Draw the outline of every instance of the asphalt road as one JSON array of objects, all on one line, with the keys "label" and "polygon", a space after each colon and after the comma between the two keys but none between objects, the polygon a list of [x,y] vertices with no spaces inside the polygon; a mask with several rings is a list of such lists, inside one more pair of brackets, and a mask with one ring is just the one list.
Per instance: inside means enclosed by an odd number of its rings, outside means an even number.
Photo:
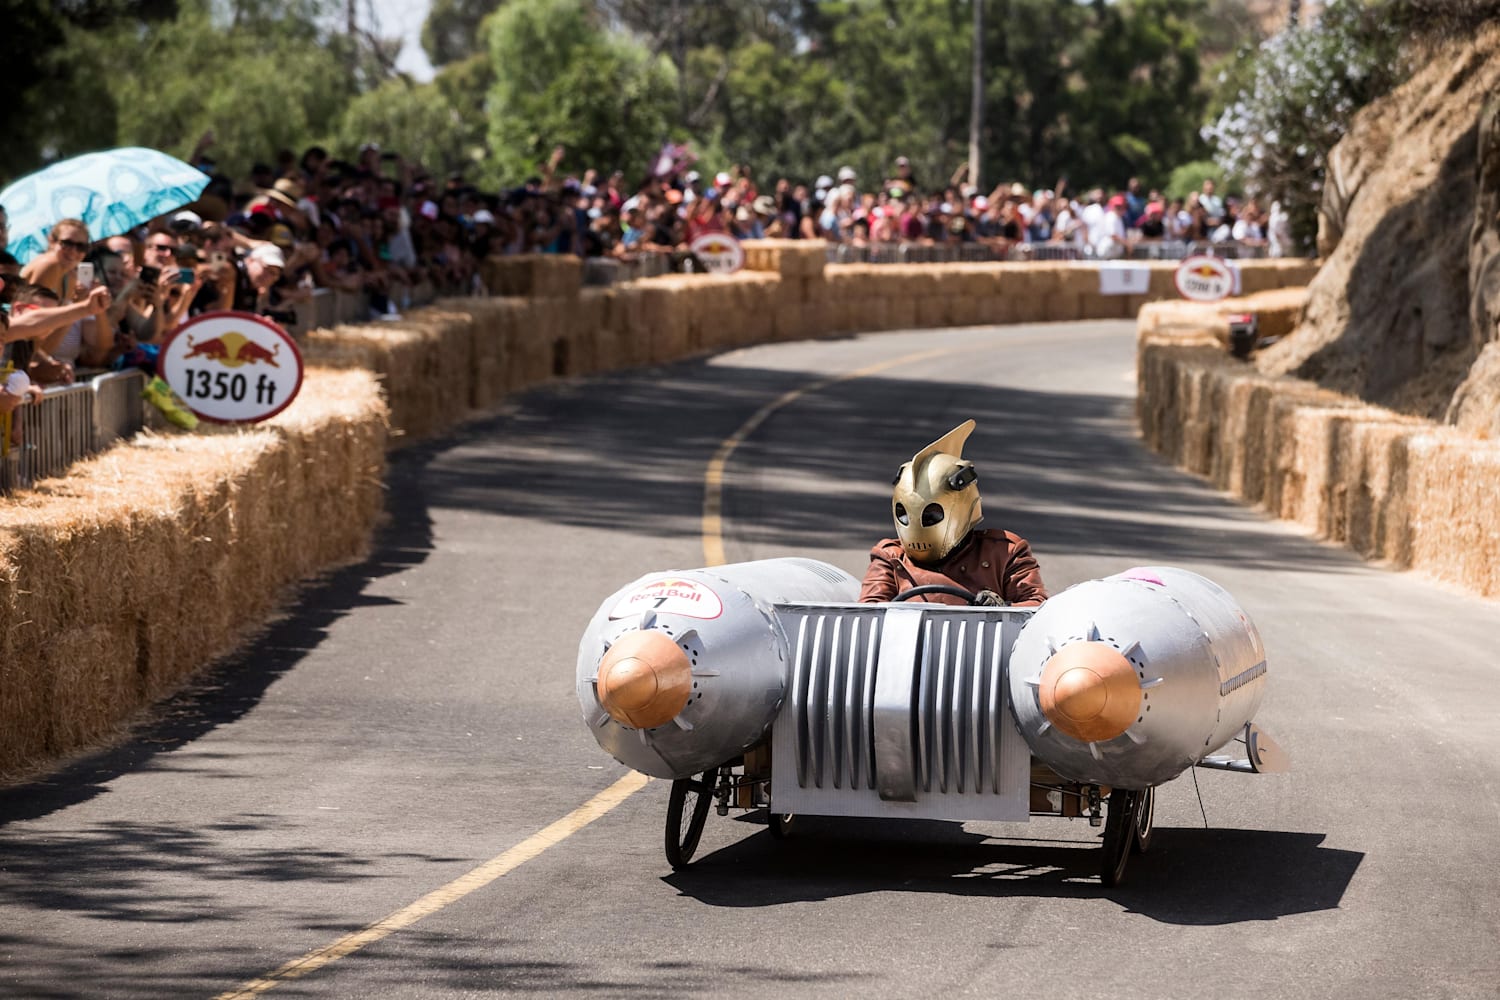
[{"label": "asphalt road", "polygon": [[[878,335],[748,349],[719,358],[550,386],[445,440],[398,453],[390,480],[391,521],[370,560],[302,590],[285,617],[117,749],[75,761],[45,782],[0,793],[0,995],[23,997],[211,997],[256,984],[273,997],[671,996],[1460,997],[1500,996],[1500,698],[1494,654],[1500,607],[1368,565],[1241,507],[1143,451],[1134,432],[1133,326],[1125,322]],[[1294,757],[1288,776],[1192,772],[1158,790],[1156,842],[1117,891],[1098,885],[1098,832],[1081,821],[895,825],[801,818],[795,838],[777,843],[754,815],[711,816],[695,866],[673,874],[661,853],[668,784],[653,780],[592,820],[543,831],[628,775],[593,743],[572,693],[577,641],[590,614],[612,590],[648,571],[702,566],[704,472],[717,448],[763,405],[799,388],[729,458],[724,493],[724,546],[730,561],[804,553],[861,573],[869,543],[887,533],[888,482],[901,460],[966,417],[979,421],[966,455],[978,461],[988,523],[1031,538],[1052,589],[1140,564],[1182,565],[1227,586],[1262,629],[1272,673],[1259,721]],[[308,954],[296,977],[261,978]]]}]

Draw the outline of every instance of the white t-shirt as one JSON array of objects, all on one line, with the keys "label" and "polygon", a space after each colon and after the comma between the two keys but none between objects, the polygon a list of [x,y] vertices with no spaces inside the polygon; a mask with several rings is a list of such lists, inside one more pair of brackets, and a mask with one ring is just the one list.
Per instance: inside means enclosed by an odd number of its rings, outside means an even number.
[{"label": "white t-shirt", "polygon": [[82,320],[73,323],[68,327],[57,347],[51,352],[51,356],[60,362],[76,363],[82,352],[83,347]]},{"label": "white t-shirt", "polygon": [[1102,256],[1122,249],[1126,236],[1124,221],[1121,216],[1112,211],[1106,211],[1098,226],[1091,230],[1091,242],[1097,252]]}]

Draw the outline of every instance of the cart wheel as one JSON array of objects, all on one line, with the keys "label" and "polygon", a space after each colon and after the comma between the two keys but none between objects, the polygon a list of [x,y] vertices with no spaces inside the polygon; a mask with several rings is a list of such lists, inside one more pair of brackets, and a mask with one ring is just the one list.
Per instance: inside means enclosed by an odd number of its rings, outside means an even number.
[{"label": "cart wheel", "polygon": [[1153,786],[1138,794],[1139,798],[1132,849],[1136,853],[1144,853],[1149,849],[1154,829],[1154,798],[1155,790]]},{"label": "cart wheel", "polygon": [[1122,884],[1133,844],[1136,838],[1136,826],[1141,793],[1117,788],[1111,792],[1106,820],[1101,863],[1101,876],[1104,887],[1113,888]]},{"label": "cart wheel", "polygon": [[714,767],[696,778],[674,779],[671,789],[665,831],[665,853],[670,865],[675,869],[682,869],[688,865],[698,845],[715,792],[718,769]]},{"label": "cart wheel", "polygon": [[769,819],[769,828],[772,838],[779,840],[783,840],[790,836],[794,821],[794,814],[771,813]]}]

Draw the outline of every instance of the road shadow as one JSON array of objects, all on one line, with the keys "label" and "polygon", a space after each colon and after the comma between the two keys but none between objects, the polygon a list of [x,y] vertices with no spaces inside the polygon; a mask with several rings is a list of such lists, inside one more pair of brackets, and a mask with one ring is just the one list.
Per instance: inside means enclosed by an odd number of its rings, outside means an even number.
[{"label": "road shadow", "polygon": [[269,687],[321,644],[334,624],[359,608],[391,603],[390,599],[364,593],[371,582],[422,563],[433,549],[432,522],[420,487],[424,469],[448,444],[437,442],[393,453],[387,480],[386,511],[367,558],[288,589],[281,603],[281,613],[232,652],[207,666],[178,692],[148,708],[136,722],[127,725],[128,735],[111,745],[69,758],[45,777],[0,788],[0,831],[13,822],[35,819],[94,797],[110,782],[243,717],[258,704]]},{"label": "road shadow", "polygon": [[1106,890],[1099,881],[1099,841],[998,839],[967,831],[959,824],[934,821],[866,821],[799,817],[795,834],[778,842],[766,830],[699,858],[689,867],[663,879],[683,894],[715,907],[755,907],[817,901],[872,892],[917,892],[972,896],[1111,899],[1125,910],[1165,923],[1210,926],[1272,920],[1291,915],[1337,908],[1364,854],[1324,847],[1322,833],[1158,827],[1149,851],[1130,860],[1124,886]]},{"label": "road shadow", "polygon": [[[1343,573],[1366,568],[1349,553],[1288,531],[1143,448],[1137,433],[1133,395],[1094,395],[930,379],[870,376],[824,386],[771,415],[729,458],[724,478],[723,511],[730,560],[751,546],[793,551],[843,549],[861,552],[890,532],[889,483],[900,462],[965,416],[979,424],[964,453],[978,464],[989,526],[1003,526],[1028,538],[1040,556],[1083,554],[1106,557],[1121,564],[1209,562],[1232,550],[1241,566]],[[646,536],[696,539],[702,531],[704,469],[722,442],[768,401],[822,381],[805,373],[727,366],[703,360],[561,383],[515,396],[513,410],[465,425],[423,481],[431,505]]]}]

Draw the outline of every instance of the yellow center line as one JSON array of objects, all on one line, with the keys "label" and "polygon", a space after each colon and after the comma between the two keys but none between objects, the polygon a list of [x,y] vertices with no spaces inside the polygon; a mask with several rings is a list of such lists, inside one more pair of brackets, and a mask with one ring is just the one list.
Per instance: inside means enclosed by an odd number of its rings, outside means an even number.
[{"label": "yellow center line", "polygon": [[839,375],[826,378],[785,392],[759,409],[732,435],[721,443],[706,470],[704,477],[705,486],[701,529],[705,566],[723,565],[726,561],[722,531],[723,484],[728,461],[734,451],[774,413],[804,395],[904,365],[947,354],[982,349],[974,345],[934,349],[905,355]]},{"label": "yellow center line", "polygon": [[[239,1000],[256,997],[287,981],[299,979],[415,923],[500,878],[609,812],[652,779],[633,771],[571,813],[475,869],[380,920],[288,962],[273,971],[238,988],[218,995],[214,1000]],[[722,539],[722,490],[726,463],[737,447],[776,411],[809,393],[906,364],[975,347],[933,349],[903,356],[789,390],[756,411],[733,435],[721,443],[705,473],[705,496],[702,521],[703,543],[707,566],[725,563]]]},{"label": "yellow center line", "polygon": [[374,923],[287,963],[265,976],[218,996],[215,1000],[235,1000],[259,996],[282,982],[302,977],[416,923],[452,903],[488,885],[604,815],[648,783],[650,779],[641,773],[631,772],[568,815],[544,828],[513,847],[455,880],[431,892],[405,907]]}]

